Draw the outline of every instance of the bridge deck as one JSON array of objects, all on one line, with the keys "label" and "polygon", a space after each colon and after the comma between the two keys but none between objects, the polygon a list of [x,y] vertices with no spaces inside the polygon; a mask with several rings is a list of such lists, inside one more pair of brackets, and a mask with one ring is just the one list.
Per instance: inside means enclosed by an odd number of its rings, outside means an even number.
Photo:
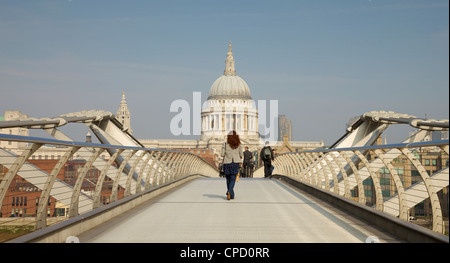
[{"label": "bridge deck", "polygon": [[365,242],[369,236],[377,236],[381,242],[400,242],[386,233],[381,232],[364,222],[332,207],[302,192],[276,180],[266,179],[240,179],[235,188],[236,198],[230,201],[226,200],[225,180],[221,178],[203,178],[192,181],[181,187],[160,196],[138,207],[132,211],[112,219],[101,226],[79,236],[80,242],[153,242],[164,243],[175,242],[184,243],[205,242],[231,243],[235,242],[250,243],[301,242],[299,243]]}]

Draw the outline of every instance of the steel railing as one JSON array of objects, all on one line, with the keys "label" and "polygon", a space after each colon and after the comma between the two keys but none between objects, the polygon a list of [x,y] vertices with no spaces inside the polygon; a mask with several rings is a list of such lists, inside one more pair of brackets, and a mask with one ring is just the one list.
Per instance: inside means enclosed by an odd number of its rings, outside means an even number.
[{"label": "steel railing", "polygon": [[[274,167],[273,173],[288,176],[297,180],[337,194],[365,205],[372,206],[376,209],[406,221],[426,224],[428,213],[432,215],[427,221],[431,221],[432,230],[439,233],[445,233],[444,221],[446,221],[448,230],[448,196],[449,174],[448,160],[449,150],[449,140],[437,141],[352,148],[319,149],[315,150],[285,153],[277,155],[272,163]],[[421,209],[421,216],[414,216],[416,210],[412,211],[418,204]],[[255,173],[262,174],[264,169],[259,169]]]},{"label": "steel railing", "polygon": [[[187,152],[158,149],[66,141],[23,136],[0,134],[0,141],[21,143],[23,148],[9,149],[0,148],[0,228],[29,226],[31,230],[42,229],[56,221],[74,217],[99,208],[106,204],[113,203],[122,198],[137,194],[142,192],[189,175],[196,174],[207,176],[218,175],[217,169],[197,155]],[[61,153],[59,158],[42,160],[33,158],[41,151],[57,151]],[[78,153],[89,158],[76,160]]]}]

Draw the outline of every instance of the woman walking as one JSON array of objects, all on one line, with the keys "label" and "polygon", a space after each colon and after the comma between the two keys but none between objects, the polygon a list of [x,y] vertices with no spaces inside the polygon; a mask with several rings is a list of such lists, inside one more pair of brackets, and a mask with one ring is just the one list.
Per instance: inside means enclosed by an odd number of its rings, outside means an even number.
[{"label": "woman walking", "polygon": [[234,199],[235,195],[234,190],[234,186],[236,181],[236,177],[239,171],[240,166],[242,162],[243,155],[243,151],[241,147],[241,143],[239,137],[236,133],[236,131],[233,131],[228,134],[227,139],[222,148],[223,163],[227,186],[227,200]]}]

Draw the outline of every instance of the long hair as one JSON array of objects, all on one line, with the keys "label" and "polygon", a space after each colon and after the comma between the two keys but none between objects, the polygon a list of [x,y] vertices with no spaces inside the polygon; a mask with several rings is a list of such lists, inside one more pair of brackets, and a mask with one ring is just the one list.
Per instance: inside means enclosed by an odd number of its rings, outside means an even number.
[{"label": "long hair", "polygon": [[232,135],[231,132],[227,136],[227,142],[233,150],[239,147],[241,143],[239,136],[239,135],[236,134],[236,131],[232,131]]}]

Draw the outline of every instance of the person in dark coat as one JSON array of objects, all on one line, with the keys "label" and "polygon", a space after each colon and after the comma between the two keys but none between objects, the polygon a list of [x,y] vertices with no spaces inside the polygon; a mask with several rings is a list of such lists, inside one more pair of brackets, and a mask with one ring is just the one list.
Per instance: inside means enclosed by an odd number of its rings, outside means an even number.
[{"label": "person in dark coat", "polygon": [[266,146],[262,148],[260,154],[261,159],[264,163],[264,175],[266,179],[272,175],[272,160],[274,160],[274,156],[272,148],[269,146],[269,142],[266,142],[265,145]]},{"label": "person in dark coat", "polygon": [[245,151],[243,153],[244,157],[243,164],[243,170],[245,174],[245,177],[250,177],[251,173],[252,163],[253,156],[252,152],[250,152],[248,147],[245,147]]}]

